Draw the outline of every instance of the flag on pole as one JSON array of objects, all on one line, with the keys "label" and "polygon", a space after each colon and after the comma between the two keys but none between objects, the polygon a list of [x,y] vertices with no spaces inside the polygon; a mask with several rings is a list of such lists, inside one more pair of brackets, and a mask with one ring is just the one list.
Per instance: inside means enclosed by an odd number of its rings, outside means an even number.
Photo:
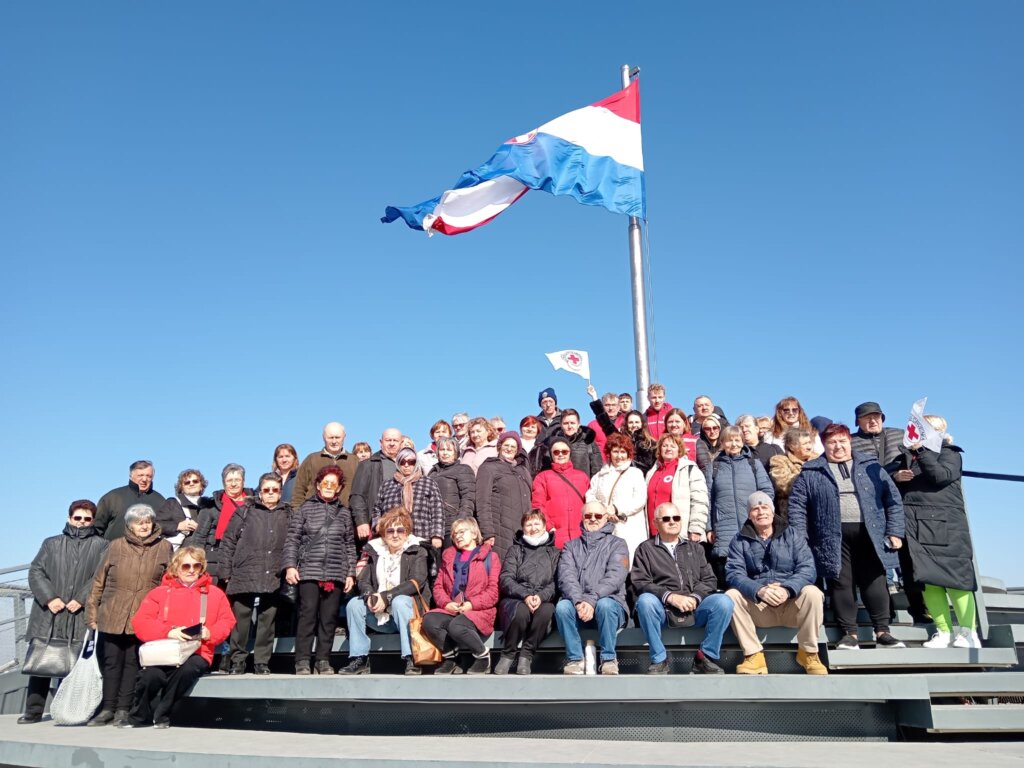
[{"label": "flag on pole", "polygon": [[451,189],[434,198],[415,205],[403,207],[388,206],[381,222],[390,223],[401,218],[413,229],[452,235],[469,231],[489,222],[532,188],[556,195],[570,195],[582,204],[602,206],[613,212],[645,218],[644,172],[640,124],[639,83],[634,80],[628,87],[598,102],[558,117],[534,130],[507,140],[485,164],[464,173]]},{"label": "flag on pole", "polygon": [[924,417],[924,409],[927,401],[927,397],[917,400],[913,405],[903,439],[903,446],[908,447],[921,441],[926,448],[935,452],[940,452],[943,439],[943,434],[936,430]]},{"label": "flag on pole", "polygon": [[550,353],[545,353],[555,370],[567,370],[580,376],[589,381],[590,379],[589,356],[586,351],[578,350],[566,350]]}]

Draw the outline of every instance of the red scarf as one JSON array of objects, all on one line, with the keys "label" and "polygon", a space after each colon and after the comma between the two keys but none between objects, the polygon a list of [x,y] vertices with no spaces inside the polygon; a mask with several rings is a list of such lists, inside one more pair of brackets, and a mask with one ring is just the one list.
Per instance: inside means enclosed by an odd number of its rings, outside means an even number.
[{"label": "red scarf", "polygon": [[647,514],[649,522],[649,528],[652,536],[658,532],[654,521],[655,511],[660,503],[671,502],[672,498],[673,479],[679,464],[679,459],[674,459],[658,465],[648,484],[648,495]]},{"label": "red scarf", "polygon": [[222,505],[215,532],[215,540],[221,540],[233,514],[244,502],[245,496],[242,497],[241,503],[237,503],[230,498],[226,492],[222,495]]}]

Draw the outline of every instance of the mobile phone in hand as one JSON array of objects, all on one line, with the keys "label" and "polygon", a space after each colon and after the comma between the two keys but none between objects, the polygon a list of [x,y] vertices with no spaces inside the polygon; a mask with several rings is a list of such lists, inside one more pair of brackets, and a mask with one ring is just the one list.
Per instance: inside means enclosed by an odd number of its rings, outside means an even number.
[{"label": "mobile phone in hand", "polygon": [[184,628],[181,631],[186,635],[193,638],[197,638],[201,635],[202,627],[202,623],[198,623],[192,626]]}]

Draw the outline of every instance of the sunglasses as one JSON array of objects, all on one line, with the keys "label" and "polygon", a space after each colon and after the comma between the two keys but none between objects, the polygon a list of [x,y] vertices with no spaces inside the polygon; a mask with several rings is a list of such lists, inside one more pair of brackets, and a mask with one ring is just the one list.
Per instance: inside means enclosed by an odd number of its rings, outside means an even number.
[{"label": "sunglasses", "polygon": [[605,515],[598,513],[587,513],[582,516],[584,520],[603,520],[605,517]]},{"label": "sunglasses", "polygon": [[182,480],[182,485],[192,485],[201,484],[201,481],[197,478],[193,478],[189,479]]},{"label": "sunglasses", "polygon": [[658,519],[662,522],[675,522],[677,523],[682,521],[682,517],[678,515],[673,516],[663,516]]},{"label": "sunglasses", "polygon": [[197,563],[181,563],[179,566],[179,570],[186,572],[202,572],[204,565]]},{"label": "sunglasses", "polygon": [[415,461],[417,460],[403,460],[399,462],[400,466],[415,466],[417,462]]},{"label": "sunglasses", "polygon": [[794,407],[785,407],[787,408],[782,408],[781,407],[780,412],[785,413],[799,413],[799,409]]},{"label": "sunglasses", "polygon": [[385,535],[406,535],[406,527],[394,527],[385,529]]},{"label": "sunglasses", "polygon": [[557,456],[565,456],[570,454],[570,450],[566,450],[551,450],[552,455]]},{"label": "sunglasses", "polygon": [[86,516],[76,515],[71,517],[72,520],[76,522],[91,522],[94,518],[90,516]]},{"label": "sunglasses", "polygon": [[261,493],[273,494],[277,494],[281,493],[281,487],[265,487],[261,489]]}]

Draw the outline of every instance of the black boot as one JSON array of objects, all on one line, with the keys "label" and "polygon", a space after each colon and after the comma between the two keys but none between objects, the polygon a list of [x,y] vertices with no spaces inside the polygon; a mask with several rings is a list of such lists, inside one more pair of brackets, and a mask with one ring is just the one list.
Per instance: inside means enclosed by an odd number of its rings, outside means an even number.
[{"label": "black boot", "polygon": [[338,675],[356,675],[369,674],[371,672],[367,656],[356,656],[350,658],[348,665],[338,670]]}]

